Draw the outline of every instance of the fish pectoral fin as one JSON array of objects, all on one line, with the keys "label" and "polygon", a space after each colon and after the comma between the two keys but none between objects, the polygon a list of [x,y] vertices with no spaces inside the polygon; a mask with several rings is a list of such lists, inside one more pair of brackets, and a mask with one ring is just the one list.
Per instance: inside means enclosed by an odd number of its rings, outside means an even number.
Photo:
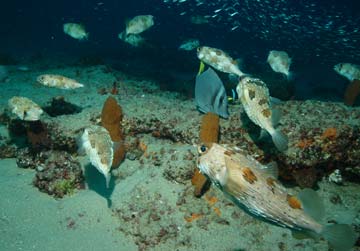
[{"label": "fish pectoral fin", "polygon": [[306,213],[314,219],[320,222],[323,218],[325,213],[325,209],[322,201],[318,195],[314,190],[307,188],[301,191],[297,196],[301,203],[302,207],[305,212]]},{"label": "fish pectoral fin", "polygon": [[285,102],[275,97],[270,96],[269,98],[270,100],[270,106],[279,105],[283,104]]},{"label": "fish pectoral fin", "polygon": [[277,109],[272,109],[272,114],[271,118],[272,122],[272,125],[275,129],[279,123],[281,116],[281,112]]},{"label": "fish pectoral fin", "polygon": [[317,239],[314,234],[310,234],[310,233],[306,231],[292,230],[291,229],[292,235],[292,237],[299,240],[308,239]]},{"label": "fish pectoral fin", "polygon": [[254,169],[255,168],[266,177],[270,177],[277,180],[279,171],[278,172],[278,167],[277,163],[273,161],[274,162],[270,162],[266,165],[264,165],[258,164],[254,165]]},{"label": "fish pectoral fin", "polygon": [[262,170],[264,171],[270,176],[276,179],[278,178],[278,176],[279,172],[277,163],[273,161],[273,162],[268,163],[264,169]]}]

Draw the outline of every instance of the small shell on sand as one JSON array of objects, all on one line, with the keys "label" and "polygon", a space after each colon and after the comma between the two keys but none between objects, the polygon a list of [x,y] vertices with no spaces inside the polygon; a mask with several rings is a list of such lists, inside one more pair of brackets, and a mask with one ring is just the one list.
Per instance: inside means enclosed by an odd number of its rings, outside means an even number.
[{"label": "small shell on sand", "polygon": [[37,77],[37,81],[41,84],[45,86],[52,87],[54,87],[62,89],[74,89],[79,88],[85,86],[75,80],[71,79],[61,75],[49,74],[44,74]]},{"label": "small shell on sand", "polygon": [[43,111],[40,106],[31,100],[25,97],[23,97],[15,96],[8,101],[8,104],[12,112],[13,113],[17,115],[21,120],[30,121],[36,121],[40,119],[40,115],[44,112]]}]

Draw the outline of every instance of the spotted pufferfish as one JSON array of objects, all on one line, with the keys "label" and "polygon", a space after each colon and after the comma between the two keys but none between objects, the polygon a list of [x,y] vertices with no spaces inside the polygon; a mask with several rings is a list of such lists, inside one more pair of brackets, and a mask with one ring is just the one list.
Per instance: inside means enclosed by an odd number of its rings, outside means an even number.
[{"label": "spotted pufferfish", "polygon": [[289,193],[277,180],[277,166],[263,165],[253,158],[245,154],[238,149],[222,146],[215,143],[198,146],[199,155],[198,164],[199,171],[204,174],[231,199],[235,204],[254,217],[281,227],[287,228],[298,234],[305,234],[312,237],[322,236],[338,251],[350,250],[356,241],[357,237],[351,226],[344,224],[324,225],[321,220],[324,214],[324,207],[316,192],[310,189],[305,189],[296,196]]},{"label": "spotted pufferfish", "polygon": [[240,77],[245,76],[243,75],[247,75],[241,71],[238,66],[237,62],[226,53],[223,51],[219,49],[214,48],[205,46],[202,46],[197,48],[197,53],[198,59],[214,68],[219,71],[231,74],[234,74]]},{"label": "spotted pufferfish", "polygon": [[283,151],[287,149],[288,141],[287,136],[280,131],[279,129],[275,129],[280,119],[280,114],[276,109],[271,109],[270,104],[270,98],[269,91],[266,85],[262,80],[256,78],[248,77],[248,76],[241,79],[236,89],[239,98],[243,106],[245,111],[248,116],[255,124],[259,126],[270,134],[275,145],[279,151]]}]

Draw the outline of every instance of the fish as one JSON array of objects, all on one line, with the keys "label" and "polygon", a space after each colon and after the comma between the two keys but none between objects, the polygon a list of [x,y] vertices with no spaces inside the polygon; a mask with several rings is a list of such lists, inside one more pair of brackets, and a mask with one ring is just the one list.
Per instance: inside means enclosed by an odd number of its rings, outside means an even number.
[{"label": "fish", "polygon": [[114,155],[114,144],[111,139],[109,132],[105,128],[101,126],[93,125],[85,129],[81,137],[78,141],[79,148],[79,152],[85,152],[89,158],[91,163],[100,173],[104,175],[106,183],[106,187],[108,188],[111,177],[111,168]]},{"label": "fish", "polygon": [[209,23],[209,21],[206,17],[198,15],[194,16],[192,16],[190,17],[190,21],[193,25],[194,24],[198,25],[205,24]]},{"label": "fish", "polygon": [[215,69],[219,71],[227,73],[234,74],[240,77],[242,77],[246,74],[241,71],[238,66],[236,61],[223,51],[219,49],[214,48],[205,46],[198,47],[197,54],[198,59],[207,64],[211,66]]},{"label": "fish", "polygon": [[279,129],[275,129],[280,119],[280,115],[279,110],[271,109],[270,102],[270,98],[269,91],[265,83],[260,79],[247,76],[241,79],[238,84],[236,89],[239,99],[243,106],[246,113],[250,119],[252,121],[257,125],[270,134],[274,143],[276,147],[279,151],[284,151],[287,149],[288,141],[287,136],[280,131]]},{"label": "fish", "polygon": [[[188,25],[208,23],[205,28],[209,27],[212,31],[221,31],[221,35],[215,33],[214,36],[221,36],[220,40],[237,41],[239,34],[244,34],[241,38],[241,46],[247,55],[259,53],[259,41],[264,41],[268,44],[279,46],[285,45],[291,49],[292,53],[296,54],[299,64],[309,65],[320,62],[326,64],[330,62],[336,62],[339,58],[349,62],[358,60],[359,50],[359,16],[353,7],[349,9],[349,5],[339,1],[333,1],[331,6],[325,6],[319,1],[307,1],[302,4],[295,5],[290,1],[283,0],[279,1],[267,0],[256,1],[252,0],[231,0],[223,1],[219,0],[209,1],[201,0],[187,1],[181,4],[175,0],[166,0],[159,3],[159,11],[170,12],[174,15],[178,15],[186,10],[186,14],[182,17],[193,20]],[[217,9],[222,9],[222,11],[215,13]]]},{"label": "fish", "polygon": [[150,28],[154,25],[154,16],[150,15],[140,15],[136,16],[126,23],[126,27],[125,32],[126,35],[133,34],[139,34]]},{"label": "fish", "polygon": [[70,36],[75,39],[80,40],[84,40],[88,39],[90,33],[86,32],[85,28],[82,24],[74,23],[66,23],[64,24],[63,25],[63,29],[64,33]]},{"label": "fish", "polygon": [[71,79],[61,75],[51,74],[44,74],[37,77],[37,81],[41,84],[45,86],[58,88],[61,89],[74,89],[82,87],[84,87],[84,85],[80,83],[75,80]]},{"label": "fish", "polygon": [[139,34],[132,34],[126,35],[125,30],[118,35],[118,37],[119,39],[135,47],[139,47],[145,45],[145,39]]},{"label": "fish", "polygon": [[334,66],[334,69],[337,73],[346,78],[350,81],[356,80],[354,79],[360,80],[360,65],[358,65],[350,63],[339,63]]},{"label": "fish", "polygon": [[267,61],[272,69],[275,72],[284,74],[289,80],[291,79],[289,70],[292,61],[287,52],[283,51],[279,51],[274,50],[270,51],[268,56]]},{"label": "fish", "polygon": [[200,43],[198,39],[189,39],[185,41],[179,46],[178,50],[179,49],[180,50],[184,50],[189,51],[194,50],[194,49],[199,47]]},{"label": "fish", "polygon": [[221,80],[213,69],[209,67],[209,69],[201,73],[196,76],[195,93],[195,100],[197,107],[201,112],[206,113],[210,112],[218,115],[224,118],[229,118],[228,105],[227,98],[225,89]]},{"label": "fish", "polygon": [[15,96],[8,100],[9,109],[10,108],[12,112],[13,113],[22,120],[27,121],[36,121],[40,120],[40,116],[44,113],[41,107],[29,98],[17,96]]},{"label": "fish", "polygon": [[263,165],[252,157],[246,154],[237,148],[221,145],[214,143],[209,143],[197,147],[200,155],[197,165],[201,173],[205,175],[228,197],[239,207],[252,216],[263,221],[285,228],[292,230],[294,234],[302,234],[314,237],[321,236],[325,238],[335,250],[340,251],[350,250],[355,243],[357,237],[351,226],[344,224],[324,225],[322,221],[325,211],[324,207],[319,197],[316,192],[310,189],[304,189],[297,196],[293,195],[278,181],[277,176],[278,171],[276,165]]}]

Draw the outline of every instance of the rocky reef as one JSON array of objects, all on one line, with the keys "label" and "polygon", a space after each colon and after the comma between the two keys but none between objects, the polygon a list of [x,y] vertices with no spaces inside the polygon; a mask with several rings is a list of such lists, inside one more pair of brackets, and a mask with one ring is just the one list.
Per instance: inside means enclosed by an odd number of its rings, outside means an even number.
[{"label": "rocky reef", "polygon": [[34,155],[27,147],[18,151],[17,164],[19,168],[30,168],[36,171],[35,177],[33,183],[39,190],[55,197],[56,198],[61,198],[67,195],[72,195],[76,189],[80,189],[84,188],[84,178],[80,163],[68,153],[64,151],[56,151],[52,150],[48,151],[43,151]]}]

